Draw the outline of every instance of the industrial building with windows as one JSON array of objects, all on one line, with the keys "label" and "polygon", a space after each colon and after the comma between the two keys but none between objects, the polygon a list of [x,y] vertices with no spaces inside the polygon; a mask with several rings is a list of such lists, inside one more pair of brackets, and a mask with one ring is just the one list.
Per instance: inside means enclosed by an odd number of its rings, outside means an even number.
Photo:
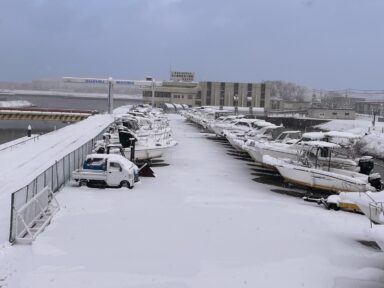
[{"label": "industrial building with windows", "polygon": [[[191,107],[196,106],[233,106],[237,105],[240,107],[262,107],[266,110],[270,110],[270,88],[268,83],[248,83],[226,82],[213,82],[209,81],[195,82],[193,72],[180,72],[172,71],[171,76],[169,81],[163,81],[162,86],[156,87],[154,94],[155,98],[154,102],[156,106],[160,106],[165,103],[186,104]],[[152,91],[149,87],[143,90],[143,98],[145,103],[151,103],[152,99]]]}]

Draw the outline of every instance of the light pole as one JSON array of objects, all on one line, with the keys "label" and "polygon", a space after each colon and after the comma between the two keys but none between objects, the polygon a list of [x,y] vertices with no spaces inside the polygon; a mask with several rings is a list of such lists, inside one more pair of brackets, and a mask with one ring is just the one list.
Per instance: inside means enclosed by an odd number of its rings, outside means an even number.
[{"label": "light pole", "polygon": [[113,110],[113,81],[112,77],[109,77],[108,80],[108,113],[111,114],[112,114]]},{"label": "light pole", "polygon": [[251,96],[247,96],[247,103],[249,103],[249,112],[252,116],[253,112],[252,101],[252,97]]},{"label": "light pole", "polygon": [[220,93],[220,101],[219,110],[223,110],[224,102],[224,95],[223,97]]},{"label": "light pole", "polygon": [[238,115],[238,104],[239,96],[236,94],[233,96],[234,104],[235,115]]}]

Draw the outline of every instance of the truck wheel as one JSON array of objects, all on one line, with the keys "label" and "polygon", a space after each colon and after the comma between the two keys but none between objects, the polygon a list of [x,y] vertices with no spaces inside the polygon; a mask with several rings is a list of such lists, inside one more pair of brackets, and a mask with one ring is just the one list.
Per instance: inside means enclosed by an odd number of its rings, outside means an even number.
[{"label": "truck wheel", "polygon": [[83,179],[82,178],[79,182],[79,186],[81,187],[82,186],[86,186],[87,184],[87,180]]},{"label": "truck wheel", "polygon": [[123,181],[120,183],[120,187],[125,187],[129,189],[132,189],[133,188],[128,181]]}]

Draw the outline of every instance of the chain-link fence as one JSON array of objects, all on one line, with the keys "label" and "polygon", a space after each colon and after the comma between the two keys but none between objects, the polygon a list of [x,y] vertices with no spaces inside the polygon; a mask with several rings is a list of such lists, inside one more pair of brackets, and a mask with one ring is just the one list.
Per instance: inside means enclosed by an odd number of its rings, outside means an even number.
[{"label": "chain-link fence", "polygon": [[91,153],[94,146],[95,141],[100,140],[104,132],[103,130],[100,134],[77,149],[56,162],[56,163],[39,175],[30,183],[12,194],[11,199],[11,206],[10,229],[9,240],[12,244],[15,240],[16,234],[15,228],[16,218],[16,211],[30,200],[47,185],[53,192],[57,192],[70,178],[71,172],[81,166],[87,155]]}]

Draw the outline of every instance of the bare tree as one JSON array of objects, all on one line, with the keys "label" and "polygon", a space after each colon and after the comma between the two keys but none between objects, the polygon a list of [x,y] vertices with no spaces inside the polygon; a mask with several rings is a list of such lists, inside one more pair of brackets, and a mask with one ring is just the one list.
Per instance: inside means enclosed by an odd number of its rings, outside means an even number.
[{"label": "bare tree", "polygon": [[335,91],[329,91],[325,93],[321,99],[321,103],[323,107],[325,107],[333,109],[338,109],[345,108],[343,109],[350,108],[348,109],[353,108],[353,103],[352,105],[351,99],[340,93]]},{"label": "bare tree", "polygon": [[270,81],[268,82],[271,86],[271,96],[276,97],[282,98],[282,99],[290,101],[295,101],[300,102],[305,100],[306,92],[307,89],[304,87],[290,82],[278,81]]}]

